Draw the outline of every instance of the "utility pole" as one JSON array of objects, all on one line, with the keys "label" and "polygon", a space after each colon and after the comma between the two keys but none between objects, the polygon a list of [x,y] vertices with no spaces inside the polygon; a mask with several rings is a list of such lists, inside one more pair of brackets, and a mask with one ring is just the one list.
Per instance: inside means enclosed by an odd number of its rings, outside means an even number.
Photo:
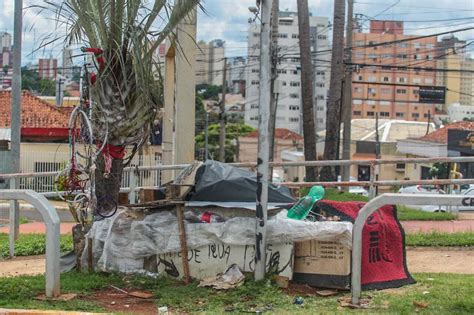
[{"label": "utility pole", "polygon": [[[313,100],[313,69],[311,57],[310,40],[310,35],[308,1],[306,0],[297,0],[299,36],[301,74],[301,91],[302,101],[303,123],[304,147],[305,161],[314,161],[317,159],[316,152],[316,133],[314,117]],[[316,167],[306,167],[306,181],[315,182],[317,176]]]},{"label": "utility pole", "polygon": [[257,168],[257,189],[256,212],[256,235],[255,266],[254,277],[256,281],[264,279],[265,275],[267,235],[266,225],[267,219],[268,193],[269,163],[269,139],[268,135],[271,93],[271,56],[270,52],[271,38],[270,22],[271,16],[272,0],[261,0],[260,2],[261,27],[260,32],[260,68],[259,77],[260,81],[259,98],[259,129]]},{"label": "utility pole", "polygon": [[[346,28],[346,58],[344,86],[343,91],[344,94],[342,108],[343,134],[343,145],[342,160],[351,160],[351,131],[352,109],[352,71],[351,66],[346,65],[352,63],[352,50],[353,16],[353,12],[354,0],[348,0],[348,14]],[[342,181],[349,181],[350,177],[350,165],[344,165],[342,168]],[[344,187],[344,190],[348,191],[350,187]]]},{"label": "utility pole", "polygon": [[[375,129],[375,151],[376,159],[380,159],[381,157],[381,149],[379,133],[379,114],[380,113],[376,112]],[[378,193],[378,186],[371,186],[372,190],[373,191],[369,192],[370,199],[374,198]],[[378,181],[379,177],[380,169],[380,165],[376,165],[374,169],[375,173],[375,180]]]},{"label": "utility pole", "polygon": [[[22,24],[23,2],[22,0],[15,0],[14,13],[14,25],[13,58],[12,98],[11,103],[11,153],[10,158],[11,162],[10,173],[20,173],[20,155],[21,133],[21,102],[22,98],[21,91],[21,64],[22,42]],[[14,254],[14,241],[18,238],[19,232],[19,205],[18,201],[11,201],[10,206],[10,231],[14,231],[9,235],[9,252],[11,258]],[[10,180],[10,189],[16,189],[18,185],[15,179]]]},{"label": "utility pole", "polygon": [[209,114],[206,109],[205,126],[205,156],[204,160],[207,161],[209,157],[208,140],[208,136],[209,118]]},{"label": "utility pole", "polygon": [[[342,104],[340,99],[341,97],[342,81],[344,77],[344,35],[345,13],[345,0],[334,0],[333,44],[331,66],[331,75],[327,109],[326,132],[324,154],[324,160],[334,160],[339,159],[337,146],[340,137],[341,111]],[[321,169],[320,178],[323,181],[333,181],[337,180],[334,172],[332,166],[326,166]]]},{"label": "utility pole", "polygon": [[225,128],[226,122],[225,105],[226,89],[227,91],[226,82],[227,59],[228,58],[224,58],[223,72],[222,91],[222,97],[220,105],[220,113],[219,117],[220,121],[220,126],[219,149],[219,160],[224,163],[225,163],[225,148],[226,132]]},{"label": "utility pole", "polygon": [[[275,146],[275,138],[276,120],[278,101],[278,92],[276,86],[275,87],[277,77],[278,77],[277,71],[278,55],[278,38],[279,10],[279,0],[273,0],[272,7],[271,26],[272,30],[271,31],[272,43],[271,47],[272,61],[271,94],[270,112],[269,129],[269,139],[270,143],[269,154],[269,161],[274,162]],[[270,167],[269,172],[269,177],[271,181],[273,177],[273,167]]]}]

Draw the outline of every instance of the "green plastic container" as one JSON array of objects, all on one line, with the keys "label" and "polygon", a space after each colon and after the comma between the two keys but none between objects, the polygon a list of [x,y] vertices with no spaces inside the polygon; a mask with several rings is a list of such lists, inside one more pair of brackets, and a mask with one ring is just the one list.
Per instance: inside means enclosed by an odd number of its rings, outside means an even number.
[{"label": "green plastic container", "polygon": [[322,186],[313,186],[305,197],[302,198],[291,208],[288,211],[287,217],[293,219],[300,220],[304,220],[307,216],[313,207],[316,202],[324,197],[325,191]]}]

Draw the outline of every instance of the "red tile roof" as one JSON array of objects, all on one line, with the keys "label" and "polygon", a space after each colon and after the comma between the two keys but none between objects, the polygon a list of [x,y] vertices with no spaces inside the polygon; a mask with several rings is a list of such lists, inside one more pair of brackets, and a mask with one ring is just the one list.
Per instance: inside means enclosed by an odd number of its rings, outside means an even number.
[{"label": "red tile roof", "polygon": [[[276,139],[287,140],[291,140],[302,141],[303,137],[300,135],[287,129],[283,128],[276,128],[275,131],[275,137]],[[245,137],[256,138],[258,137],[258,131],[254,131],[245,136]]]},{"label": "red tile roof", "polygon": [[[27,91],[23,91],[22,96],[22,111],[21,115],[22,121],[22,128],[68,128],[69,115],[67,111],[64,111],[36,97]],[[10,127],[11,101],[11,91],[0,91],[0,127]]]},{"label": "red tile roof", "polygon": [[448,141],[448,130],[451,129],[470,130],[474,130],[474,122],[466,121],[460,121],[462,122],[458,122],[447,125],[433,132],[429,133],[429,134],[417,139],[420,140],[430,142],[443,143],[447,143]]}]

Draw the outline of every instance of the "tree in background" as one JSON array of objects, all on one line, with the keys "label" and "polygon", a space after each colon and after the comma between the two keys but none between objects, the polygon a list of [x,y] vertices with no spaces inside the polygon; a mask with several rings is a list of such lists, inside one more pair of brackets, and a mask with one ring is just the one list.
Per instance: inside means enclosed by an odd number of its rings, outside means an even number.
[{"label": "tree in background", "polygon": [[[255,129],[250,126],[244,124],[228,123],[226,126],[226,141],[225,158],[225,162],[235,162],[238,155],[238,137],[246,135],[255,130]],[[220,128],[219,124],[213,124],[208,127],[209,155],[209,159],[217,159],[219,152],[219,134]],[[203,131],[195,137],[196,143],[196,150],[199,156],[199,151],[204,150],[205,146],[205,131]]]},{"label": "tree in background", "polygon": [[38,72],[33,70],[29,70],[24,67],[21,72],[22,82],[22,90],[27,90],[36,95],[45,96],[54,96],[56,92],[56,85],[55,81],[47,79],[40,79]]}]

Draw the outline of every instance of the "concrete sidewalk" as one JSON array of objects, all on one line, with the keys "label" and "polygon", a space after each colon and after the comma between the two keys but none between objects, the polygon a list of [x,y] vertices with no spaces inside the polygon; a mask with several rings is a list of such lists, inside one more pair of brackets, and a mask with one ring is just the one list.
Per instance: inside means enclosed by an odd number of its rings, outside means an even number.
[{"label": "concrete sidewalk", "polygon": [[[45,225],[43,222],[31,222],[33,223],[20,224],[20,234],[45,234],[46,230]],[[60,233],[63,234],[67,234],[72,233],[72,227],[77,224],[75,223],[61,223],[60,226]],[[0,228],[0,233],[9,233],[9,226],[5,226]]]},{"label": "concrete sidewalk", "polygon": [[456,220],[452,221],[400,221],[406,233],[412,234],[415,233],[443,232],[447,233],[466,232],[474,232],[474,220]]}]

